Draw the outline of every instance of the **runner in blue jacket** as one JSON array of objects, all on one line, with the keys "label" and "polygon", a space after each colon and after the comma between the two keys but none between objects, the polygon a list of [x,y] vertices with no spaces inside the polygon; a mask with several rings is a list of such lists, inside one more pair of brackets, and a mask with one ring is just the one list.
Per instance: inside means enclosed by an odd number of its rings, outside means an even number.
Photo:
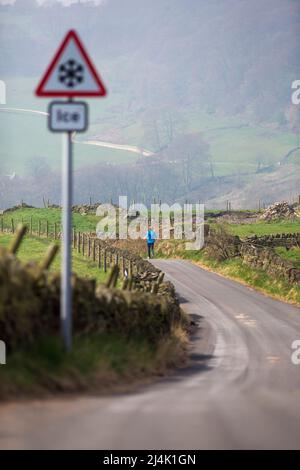
[{"label": "runner in blue jacket", "polygon": [[148,259],[154,257],[154,245],[157,238],[156,234],[152,229],[150,226],[147,232],[147,241],[148,255]]}]

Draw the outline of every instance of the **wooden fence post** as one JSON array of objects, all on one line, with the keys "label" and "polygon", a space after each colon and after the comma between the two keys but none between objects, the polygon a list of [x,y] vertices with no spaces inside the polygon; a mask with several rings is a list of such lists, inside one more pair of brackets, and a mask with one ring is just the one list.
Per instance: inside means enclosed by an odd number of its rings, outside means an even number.
[{"label": "wooden fence post", "polygon": [[92,238],[88,237],[88,258],[92,257],[91,256],[91,239]]},{"label": "wooden fence post", "polygon": [[31,215],[30,217],[30,232],[31,236],[33,232],[33,220]]},{"label": "wooden fence post", "polygon": [[[97,240],[93,239],[93,259],[94,263],[96,259],[96,241]],[[99,247],[99,253],[100,251],[100,245]]]},{"label": "wooden fence post", "polygon": [[104,251],[104,258],[103,260],[104,272],[107,272],[107,252],[105,248]]},{"label": "wooden fence post", "polygon": [[1,218],[1,231],[3,234],[4,230],[4,220],[2,216]]},{"label": "wooden fence post", "polygon": [[9,246],[8,249],[9,252],[15,254],[17,251],[19,247],[26,232],[26,226],[24,225],[19,225],[17,228],[16,234],[11,241]]},{"label": "wooden fence post", "polygon": [[46,224],[46,237],[48,240],[49,236],[49,223],[47,219]]},{"label": "wooden fence post", "polygon": [[75,227],[73,227],[72,234],[73,249],[77,248],[76,247],[76,232]]},{"label": "wooden fence post", "polygon": [[98,267],[100,270],[101,266],[101,249],[99,244],[98,246]]},{"label": "wooden fence post", "polygon": [[84,257],[85,255],[85,235],[83,232],[82,237],[82,253]]},{"label": "wooden fence post", "polygon": [[42,271],[43,270],[48,270],[51,265],[59,249],[58,245],[52,243],[48,248],[45,256],[40,265]]},{"label": "wooden fence post", "polygon": [[41,235],[41,222],[42,221],[38,220],[38,237],[42,236]]},{"label": "wooden fence post", "polygon": [[80,245],[81,239],[81,234],[79,231],[77,234],[77,252],[80,253],[80,247],[81,249]]},{"label": "wooden fence post", "polygon": [[14,220],[12,217],[11,222],[11,228],[13,235],[15,231],[14,224]]}]

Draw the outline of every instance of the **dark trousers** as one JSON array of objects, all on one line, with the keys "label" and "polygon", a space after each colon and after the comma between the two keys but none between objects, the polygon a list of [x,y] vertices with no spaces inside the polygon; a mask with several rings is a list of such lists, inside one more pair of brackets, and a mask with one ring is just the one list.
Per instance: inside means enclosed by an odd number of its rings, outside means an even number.
[{"label": "dark trousers", "polygon": [[154,243],[150,244],[147,244],[148,250],[148,256],[149,258],[154,257]]}]

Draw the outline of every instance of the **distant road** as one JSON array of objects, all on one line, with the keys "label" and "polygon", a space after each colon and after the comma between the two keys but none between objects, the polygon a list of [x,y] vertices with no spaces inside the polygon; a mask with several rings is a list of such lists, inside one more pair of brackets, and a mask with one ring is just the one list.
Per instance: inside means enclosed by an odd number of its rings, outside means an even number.
[{"label": "distant road", "polygon": [[132,146],[123,144],[116,144],[108,142],[101,141],[95,140],[90,140],[82,141],[72,140],[77,144],[81,144],[97,146],[114,149],[121,150],[138,154],[142,155],[146,157],[154,155],[154,153],[136,146]]},{"label": "distant road", "polygon": [[0,112],[5,112],[23,114],[35,114],[39,115],[48,116],[48,113],[46,112],[35,110],[22,108],[6,107],[0,107]]},{"label": "distant road", "polygon": [[179,293],[182,305],[200,327],[192,339],[189,366],[154,384],[143,387],[134,393],[103,397],[89,397],[57,399],[9,404],[0,406],[0,448],[107,449],[256,449],[300,448],[300,367],[291,363],[291,343],[296,339],[300,339],[300,310],[293,306],[271,299],[242,285],[183,261],[161,261],[153,263],[165,271]]},{"label": "distant road", "polygon": [[[117,144],[109,142],[95,140],[91,140],[81,141],[76,140],[74,135],[73,142],[77,144],[82,144],[95,146],[114,149],[139,154],[146,157],[154,155],[154,153],[148,150],[140,148],[141,147],[122,144]],[[8,107],[0,107],[0,111],[5,112],[15,112],[21,114],[33,114],[42,115],[47,117],[49,113],[36,110],[20,108]]]}]

